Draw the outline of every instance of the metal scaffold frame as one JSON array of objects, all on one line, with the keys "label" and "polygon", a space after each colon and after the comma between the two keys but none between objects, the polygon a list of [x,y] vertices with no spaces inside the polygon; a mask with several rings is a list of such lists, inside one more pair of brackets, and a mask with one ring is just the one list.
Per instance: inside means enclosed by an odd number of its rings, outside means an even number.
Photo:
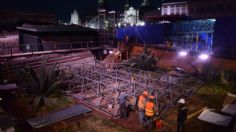
[{"label": "metal scaffold frame", "polygon": [[103,62],[98,62],[98,61],[93,64],[82,64],[70,70],[73,75],[74,85],[72,89],[76,91],[75,97],[79,98],[88,104],[96,108],[113,116],[119,116],[119,106],[118,101],[119,91],[125,91],[129,95],[129,99],[131,100],[130,106],[135,109],[136,99],[144,90],[147,90],[155,96],[160,117],[163,116],[170,110],[174,107],[178,99],[182,97],[188,97],[200,87],[202,83],[196,79],[187,74],[183,74],[183,76],[174,76],[166,72],[162,71],[154,72],[145,71],[128,67],[122,65]]},{"label": "metal scaffold frame", "polygon": [[110,45],[114,46],[115,40],[115,35],[116,21],[116,12],[114,11],[109,11],[108,14],[108,24],[109,22],[108,29],[108,39],[110,40],[108,40]]},{"label": "metal scaffold frame", "polygon": [[105,30],[106,25],[105,20],[106,22],[106,10],[104,9],[98,9],[98,22],[99,36],[100,40],[99,38],[99,42],[101,46],[105,44],[106,42],[106,28]]}]

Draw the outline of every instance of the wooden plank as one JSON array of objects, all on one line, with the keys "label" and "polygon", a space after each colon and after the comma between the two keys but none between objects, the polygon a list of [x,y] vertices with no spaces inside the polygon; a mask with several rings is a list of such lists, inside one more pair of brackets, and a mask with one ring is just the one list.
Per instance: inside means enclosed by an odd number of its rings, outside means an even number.
[{"label": "wooden plank", "polygon": [[64,109],[56,112],[50,113],[47,115],[40,117],[36,117],[32,119],[27,120],[27,121],[31,126],[35,128],[39,128],[56,123],[64,120],[72,118],[77,116],[82,115],[86,113],[91,112],[91,109],[88,108],[84,106],[80,105],[77,105],[73,106],[69,108]]}]

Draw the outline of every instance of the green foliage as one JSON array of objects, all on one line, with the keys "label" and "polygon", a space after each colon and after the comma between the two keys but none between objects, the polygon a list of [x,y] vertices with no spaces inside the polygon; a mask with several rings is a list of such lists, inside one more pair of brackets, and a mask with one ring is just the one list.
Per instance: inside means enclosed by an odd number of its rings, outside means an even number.
[{"label": "green foliage", "polygon": [[209,61],[205,63],[204,63],[200,69],[198,69],[196,65],[190,64],[195,69],[195,73],[194,74],[204,82],[208,84],[214,84],[221,85],[226,88],[229,90],[227,91],[234,91],[236,83],[236,77],[235,79],[236,73],[236,72],[232,70],[225,69],[222,63],[220,66],[216,67],[212,62],[213,61]]},{"label": "green foliage", "polygon": [[19,70],[18,75],[21,75],[20,82],[21,80],[21,85],[26,88],[30,93],[30,94],[34,96],[33,105],[34,110],[37,111],[38,111],[39,108],[44,105],[45,98],[49,96],[50,94],[54,92],[61,82],[58,80],[59,72],[57,63],[55,63],[52,67],[47,70],[46,63],[47,65],[47,60],[46,60],[44,61],[43,61],[39,70],[37,71],[31,67],[26,67],[20,71]]},{"label": "green foliage", "polygon": [[204,63],[200,69],[196,68],[198,67],[192,64],[190,64],[193,68],[195,71],[194,75],[201,79],[203,82],[208,83],[214,83],[219,82],[222,68],[222,65],[218,67],[214,67],[211,61],[208,61]]},{"label": "green foliage", "polygon": [[221,72],[222,66],[217,67],[213,67],[213,65],[211,61],[206,62],[203,66],[202,69],[202,70],[199,75],[200,77],[204,82],[211,83],[211,82],[214,83],[219,81]]},{"label": "green foliage", "polygon": [[66,96],[60,95],[59,97],[57,96],[58,97],[53,97],[51,94],[50,97],[46,99],[45,105],[44,107],[48,112],[52,112],[58,109],[61,109],[66,107],[74,103],[74,102],[73,98],[68,97]]},{"label": "green foliage", "polygon": [[219,85],[213,84],[207,84],[209,85],[204,85],[199,89],[197,93],[198,97],[203,100],[208,107],[217,108],[221,108],[226,95],[227,95],[228,89],[225,87]]},{"label": "green foliage", "polygon": [[132,67],[144,70],[152,70],[153,66],[154,68],[156,64],[157,64],[158,60],[152,53],[151,55],[151,51],[150,51],[145,47],[144,46],[144,51],[138,56],[133,60],[135,61],[131,64],[131,68]]},{"label": "green foliage", "polygon": [[226,80],[224,82],[226,83],[224,83],[226,86],[227,87],[231,90],[232,90],[232,92],[236,91],[236,86],[235,88],[236,84],[236,71],[224,69],[223,71],[222,69],[221,80]]}]

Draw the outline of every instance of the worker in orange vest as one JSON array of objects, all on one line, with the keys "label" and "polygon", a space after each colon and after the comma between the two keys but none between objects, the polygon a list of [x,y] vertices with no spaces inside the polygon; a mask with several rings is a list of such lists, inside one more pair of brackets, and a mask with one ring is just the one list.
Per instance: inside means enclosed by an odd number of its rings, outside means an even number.
[{"label": "worker in orange vest", "polygon": [[145,107],[148,94],[148,93],[146,90],[142,92],[144,93],[142,94],[138,97],[138,104],[139,118],[139,122],[142,124],[146,123],[145,122]]},{"label": "worker in orange vest", "polygon": [[145,119],[147,123],[146,125],[150,128],[154,128],[153,127],[154,122],[153,124],[153,118],[155,114],[156,110],[155,103],[154,104],[155,100],[155,97],[153,96],[149,96],[147,103],[146,101],[145,110],[145,118],[147,119]]}]

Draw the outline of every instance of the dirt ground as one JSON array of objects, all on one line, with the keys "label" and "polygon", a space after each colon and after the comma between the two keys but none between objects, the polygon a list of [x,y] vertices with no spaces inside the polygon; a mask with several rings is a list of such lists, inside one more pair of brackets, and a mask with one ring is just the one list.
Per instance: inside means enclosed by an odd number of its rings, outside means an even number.
[{"label": "dirt ground", "polygon": [[[85,131],[98,132],[125,132],[129,131],[132,132],[142,132],[149,131],[148,129],[143,127],[138,121],[138,113],[135,111],[131,111],[127,119],[120,119],[117,117],[112,117],[105,114],[97,110],[92,108],[92,112],[88,114],[74,118],[61,122],[55,124],[50,126],[39,129],[34,130],[27,124],[26,120],[35,116],[35,114],[27,107],[23,106],[21,101],[19,101],[15,95],[9,94],[5,94],[5,96],[2,96],[6,101],[2,103],[3,108],[8,114],[12,115],[18,119],[17,125],[15,126],[17,131],[22,132],[29,132],[33,131],[42,132],[77,132],[81,131],[81,132]],[[197,119],[198,114],[194,115],[186,121],[186,128],[187,132],[197,132],[201,131],[208,132],[222,132],[226,131],[229,132],[233,132],[232,127],[233,129],[233,124],[228,128],[219,127],[208,123],[203,122]],[[172,111],[168,112],[164,119],[162,120],[163,124],[162,128],[156,128],[151,131],[158,132],[176,132],[176,122],[177,106]],[[188,112],[189,116],[193,114],[208,105],[198,95],[194,95],[189,99],[187,100]],[[75,104],[82,103],[78,100],[75,100]],[[221,105],[222,99],[218,99],[220,100],[219,106]],[[84,105],[86,104],[81,104]]]}]

